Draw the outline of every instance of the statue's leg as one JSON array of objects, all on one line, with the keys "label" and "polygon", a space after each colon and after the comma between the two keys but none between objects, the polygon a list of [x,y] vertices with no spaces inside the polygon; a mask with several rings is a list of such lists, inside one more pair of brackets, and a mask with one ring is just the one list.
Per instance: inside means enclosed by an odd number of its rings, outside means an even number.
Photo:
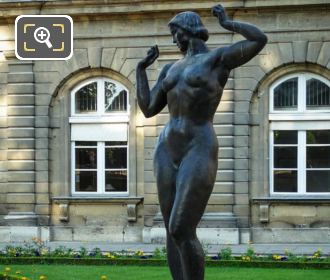
[{"label": "statue's leg", "polygon": [[183,160],[180,166],[177,177],[176,186],[176,195],[175,200],[171,214],[169,227],[169,231],[175,242],[179,248],[183,270],[184,280],[204,280],[204,254],[203,249],[196,235],[196,228],[203,214],[214,185],[217,168],[217,153],[211,151],[205,147],[195,147],[190,150]]},{"label": "statue's leg", "polygon": [[160,206],[163,217],[166,230],[166,236],[167,240],[166,245],[168,262],[172,277],[175,280],[183,280],[183,277],[181,261],[178,249],[172,237],[168,234],[169,224],[169,220],[171,213],[174,201],[175,195],[175,185],[176,171],[170,158],[166,148],[164,144],[160,143],[156,149],[154,161],[154,169],[156,177],[157,183],[158,193]]}]

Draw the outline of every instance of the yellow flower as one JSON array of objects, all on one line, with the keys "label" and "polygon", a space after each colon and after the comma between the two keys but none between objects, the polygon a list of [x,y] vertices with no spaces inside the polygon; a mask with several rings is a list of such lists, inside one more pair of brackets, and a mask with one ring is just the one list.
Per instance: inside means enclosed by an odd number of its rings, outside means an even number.
[{"label": "yellow flower", "polygon": [[281,260],[281,256],[279,255],[273,255],[273,259],[276,260]]},{"label": "yellow flower", "polygon": [[48,250],[43,248],[41,251],[41,255],[45,255],[48,254]]},{"label": "yellow flower", "polygon": [[103,280],[107,280],[108,279],[107,276],[103,275],[102,275],[100,279]]},{"label": "yellow flower", "polygon": [[27,280],[27,277],[22,277],[21,280]]},{"label": "yellow flower", "polygon": [[115,257],[115,255],[114,255],[109,252],[108,252],[104,254],[105,256],[111,259],[114,259]]},{"label": "yellow flower", "polygon": [[14,272],[18,275],[19,274],[21,274],[21,272],[19,271]]},{"label": "yellow flower", "polygon": [[39,280],[46,280],[48,278],[46,276],[42,275],[39,277]]},{"label": "yellow flower", "polygon": [[135,253],[139,256],[143,256],[144,254],[145,253],[141,250],[139,250]]},{"label": "yellow flower", "polygon": [[6,267],[5,270],[7,272],[11,271],[11,268],[10,267]]}]

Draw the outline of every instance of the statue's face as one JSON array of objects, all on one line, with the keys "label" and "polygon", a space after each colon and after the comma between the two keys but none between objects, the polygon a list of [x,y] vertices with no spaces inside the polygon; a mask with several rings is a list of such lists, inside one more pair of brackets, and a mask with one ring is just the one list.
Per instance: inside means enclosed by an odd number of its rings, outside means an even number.
[{"label": "statue's face", "polygon": [[177,45],[181,52],[186,52],[188,48],[189,38],[189,34],[184,30],[178,27],[172,26],[170,28],[173,38],[173,43],[175,43]]}]

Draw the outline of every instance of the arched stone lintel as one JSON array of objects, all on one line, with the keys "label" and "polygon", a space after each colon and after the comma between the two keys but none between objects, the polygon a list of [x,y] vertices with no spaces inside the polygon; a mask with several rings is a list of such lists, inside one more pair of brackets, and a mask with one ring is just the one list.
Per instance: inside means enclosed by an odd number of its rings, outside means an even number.
[{"label": "arched stone lintel", "polygon": [[[251,98],[258,92],[262,90],[274,81],[282,76],[296,72],[309,72],[321,75],[329,79],[330,77],[330,54],[329,52],[330,42],[318,42],[296,41],[294,42],[268,44],[262,54],[259,55],[240,68],[236,69],[234,73],[239,79],[237,81],[237,89],[243,89],[254,92],[252,93]],[[244,87],[243,82],[247,82]],[[246,108],[247,113],[250,108]]]},{"label": "arched stone lintel", "polygon": [[97,77],[108,77],[112,79],[117,81],[125,86],[129,91],[129,92],[134,93],[134,87],[132,82],[126,77],[117,72],[110,69],[102,68],[96,68],[92,69],[88,68],[86,69],[78,70],[72,73],[66,77],[60,82],[52,95],[53,102],[55,98],[61,98],[65,94],[66,94],[72,90],[74,86],[83,81],[90,78]]}]

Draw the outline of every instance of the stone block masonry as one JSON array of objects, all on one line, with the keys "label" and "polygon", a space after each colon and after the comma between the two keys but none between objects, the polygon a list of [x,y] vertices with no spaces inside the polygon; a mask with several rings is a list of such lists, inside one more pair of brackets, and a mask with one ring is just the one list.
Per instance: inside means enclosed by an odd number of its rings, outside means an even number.
[{"label": "stone block masonry", "polygon": [[8,226],[33,226],[37,225],[37,217],[35,213],[35,155],[35,123],[34,106],[35,102],[33,65],[33,61],[20,61],[13,57],[11,53],[7,54],[8,67],[7,100],[8,107],[7,114],[7,160],[7,179],[6,202],[8,212],[4,219]]}]

